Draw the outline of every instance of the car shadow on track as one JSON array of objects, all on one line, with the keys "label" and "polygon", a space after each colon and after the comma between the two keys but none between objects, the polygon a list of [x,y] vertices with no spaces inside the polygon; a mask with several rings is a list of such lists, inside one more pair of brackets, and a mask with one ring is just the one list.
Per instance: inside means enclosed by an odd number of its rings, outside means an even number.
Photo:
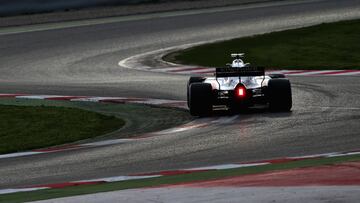
[{"label": "car shadow on track", "polygon": [[277,118],[288,117],[292,116],[293,112],[292,111],[282,112],[273,112],[268,109],[270,108],[265,107],[261,106],[263,107],[256,107],[246,108],[239,110],[238,110],[220,109],[214,110],[211,115],[207,116],[210,117],[222,117],[238,115],[259,115],[268,117],[273,118]]}]

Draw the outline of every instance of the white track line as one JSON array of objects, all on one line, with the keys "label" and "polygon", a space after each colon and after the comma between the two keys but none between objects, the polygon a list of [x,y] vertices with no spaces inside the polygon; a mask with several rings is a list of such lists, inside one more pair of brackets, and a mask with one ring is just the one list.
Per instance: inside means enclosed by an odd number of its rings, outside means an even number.
[{"label": "white track line", "polygon": [[24,96],[17,96],[14,98],[23,99],[38,99],[42,100],[54,98],[61,98],[65,96],[53,95],[26,95]]},{"label": "white track line", "polygon": [[219,170],[230,169],[246,167],[259,166],[271,164],[268,162],[262,162],[264,163],[259,163],[241,164],[227,164],[219,165],[204,167],[193,168],[189,169],[185,169],[185,171],[208,170]]},{"label": "white track line", "polygon": [[27,188],[11,189],[2,189],[0,190],[0,194],[7,194],[21,192],[26,192],[39,190],[46,189],[51,189],[47,187],[36,187],[34,188]]},{"label": "white track line", "polygon": [[117,182],[131,180],[144,179],[160,177],[163,175],[151,175],[147,176],[120,176],[104,178],[94,179],[88,180],[74,181],[70,183],[88,182],[96,182],[100,181],[107,182]]},{"label": "white track line", "polygon": [[131,142],[137,140],[135,139],[114,139],[112,140],[108,140],[102,141],[91,143],[82,144],[79,146],[105,146],[118,144]]},{"label": "white track line", "polygon": [[71,99],[71,101],[76,101],[91,102],[99,102],[103,100],[114,100],[127,99],[123,97],[83,97],[85,98],[81,98]]},{"label": "white track line", "polygon": [[360,152],[350,152],[346,153],[333,153],[327,156],[328,157],[334,157],[345,156],[352,155],[356,155],[360,154]]},{"label": "white track line", "polygon": [[[289,157],[287,158],[294,159],[306,159],[310,158],[325,157],[329,157],[334,155],[338,155],[340,154],[336,152],[334,153],[329,153],[317,154],[313,155],[299,156]],[[344,155],[343,153],[342,155]]]},{"label": "white track line", "polygon": [[4,154],[0,155],[0,159],[11,158],[26,156],[41,154],[46,153],[44,152],[38,152],[34,151],[30,151],[28,152],[20,152],[16,153]]},{"label": "white track line", "polygon": [[184,102],[182,101],[170,100],[154,99],[150,99],[152,100],[139,101],[135,101],[130,103],[144,104],[157,105],[169,104],[169,103]]}]

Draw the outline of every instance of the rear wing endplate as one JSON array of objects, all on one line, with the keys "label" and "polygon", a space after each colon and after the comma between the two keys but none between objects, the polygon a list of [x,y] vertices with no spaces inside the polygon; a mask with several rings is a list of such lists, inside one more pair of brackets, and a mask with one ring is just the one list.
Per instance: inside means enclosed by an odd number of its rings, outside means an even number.
[{"label": "rear wing endplate", "polygon": [[254,76],[263,76],[265,75],[265,71],[264,67],[245,67],[239,68],[227,67],[225,68],[216,68],[216,71],[215,76],[218,77],[237,77]]}]

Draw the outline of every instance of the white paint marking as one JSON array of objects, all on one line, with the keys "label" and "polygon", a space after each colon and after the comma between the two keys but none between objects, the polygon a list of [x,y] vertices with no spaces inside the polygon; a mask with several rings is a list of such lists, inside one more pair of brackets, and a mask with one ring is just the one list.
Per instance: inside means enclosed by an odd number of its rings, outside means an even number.
[{"label": "white paint marking", "polygon": [[53,95],[26,95],[24,96],[16,96],[16,98],[21,99],[38,99],[42,100],[52,98],[61,98],[65,96]]},{"label": "white paint marking", "polygon": [[154,99],[147,99],[149,100],[141,101],[133,101],[130,103],[144,104],[159,105],[169,104],[179,102],[184,102],[182,101],[170,100]]},{"label": "white paint marking", "polygon": [[0,194],[7,194],[21,192],[26,192],[40,190],[47,189],[51,189],[48,187],[38,187],[36,188],[29,188],[13,189],[4,189],[0,190]]},{"label": "white paint marking", "polygon": [[91,143],[83,144],[79,145],[81,146],[102,146],[113,145],[118,144],[131,142],[135,140],[136,139],[115,139],[111,140],[108,140]]},{"label": "white paint marking", "polygon": [[[19,96],[15,96],[15,98],[20,99],[35,99],[44,100],[49,99],[64,98],[64,99],[68,98],[70,100],[74,100],[75,98],[73,97],[83,97],[81,96],[70,96],[54,95],[23,95]],[[76,99],[80,99],[81,98],[76,98]],[[72,98],[74,99],[71,99]]]},{"label": "white paint marking", "polygon": [[271,163],[265,162],[262,163],[258,163],[244,164],[228,164],[212,166],[204,167],[193,168],[189,169],[185,169],[186,171],[199,170],[217,170],[230,169],[246,167],[258,166],[267,165]]},{"label": "white paint marking", "polygon": [[103,100],[112,100],[121,99],[125,99],[127,98],[119,97],[86,97],[84,98],[79,98],[69,100],[71,101],[79,101],[94,102],[99,102]]},{"label": "white paint marking", "polygon": [[103,178],[88,180],[84,180],[71,182],[71,183],[86,182],[95,182],[99,181],[110,182],[127,181],[128,180],[145,179],[152,178],[160,177],[163,175],[153,175],[149,176],[121,176],[113,177]]},{"label": "white paint marking", "polygon": [[305,158],[303,159],[310,158],[316,158],[327,157],[332,156],[340,153],[335,152],[334,153],[330,153],[318,154],[313,155],[301,156],[287,157],[290,159],[301,159]]},{"label": "white paint marking", "polygon": [[334,153],[326,157],[338,157],[345,156],[356,155],[360,154],[360,152],[350,152],[346,153]]},{"label": "white paint marking", "polygon": [[33,155],[45,153],[46,152],[36,152],[31,151],[27,152],[23,152],[13,153],[0,155],[0,159],[11,158],[24,156],[28,156]]}]

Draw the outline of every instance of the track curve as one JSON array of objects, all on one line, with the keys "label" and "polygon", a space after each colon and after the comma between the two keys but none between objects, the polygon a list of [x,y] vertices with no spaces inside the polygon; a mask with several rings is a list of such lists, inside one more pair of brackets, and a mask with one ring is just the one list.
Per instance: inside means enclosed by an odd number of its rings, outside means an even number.
[{"label": "track curve", "polygon": [[[0,93],[22,93],[43,94],[152,97],[170,99],[185,99],[186,77],[118,68],[118,61],[133,55],[162,48],[192,43],[222,39],[291,28],[319,23],[360,17],[360,2],[356,0],[331,1],[307,1],[288,4],[284,2],[276,5],[269,3],[231,11],[185,15],[128,21],[71,28],[5,35],[0,35]],[[359,125],[360,113],[360,92],[359,77],[291,77],[295,104],[292,113],[276,114],[261,111],[253,114],[243,114],[231,122],[221,125],[215,125],[205,128],[142,140],[137,142],[54,153],[0,160],[0,188],[68,181],[172,169],[196,167],[208,165],[282,157],[360,149]]]}]

